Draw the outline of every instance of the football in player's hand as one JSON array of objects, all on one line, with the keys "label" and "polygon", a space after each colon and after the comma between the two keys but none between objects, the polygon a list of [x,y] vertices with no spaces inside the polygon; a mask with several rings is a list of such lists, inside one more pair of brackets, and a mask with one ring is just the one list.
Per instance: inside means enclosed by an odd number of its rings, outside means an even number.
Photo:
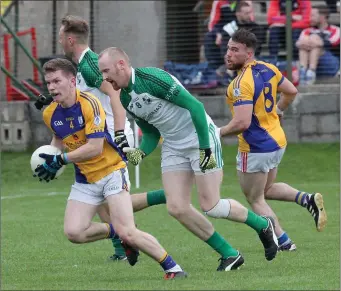
[{"label": "football in player's hand", "polygon": [[[45,161],[46,160],[40,157],[39,158],[39,154],[43,154],[41,153],[52,155],[57,155],[62,153],[61,150],[54,146],[50,145],[44,145],[35,150],[32,155],[31,158],[30,162],[31,168],[34,174],[36,174],[35,170],[38,166],[42,165]],[[55,177],[57,177],[61,175],[65,169],[65,164],[63,167],[58,170]]]}]

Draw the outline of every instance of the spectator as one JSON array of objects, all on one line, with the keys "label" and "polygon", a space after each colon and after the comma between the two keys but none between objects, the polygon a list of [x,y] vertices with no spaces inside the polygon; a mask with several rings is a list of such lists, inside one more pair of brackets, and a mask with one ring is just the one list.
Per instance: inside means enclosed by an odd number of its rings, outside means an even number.
[{"label": "spectator", "polygon": [[303,30],[296,44],[299,50],[300,72],[300,84],[312,84],[316,81],[316,76],[335,76],[338,72],[340,68],[339,52],[340,50],[340,27],[328,23],[329,10],[327,6],[318,6],[312,9],[311,18],[311,27]]},{"label": "spectator", "polygon": [[[230,13],[228,17],[226,11],[225,11],[223,19],[229,19],[229,21],[222,24],[220,20],[210,32],[206,33],[204,40],[205,56],[209,64],[210,68],[217,69],[219,66],[224,65],[224,56],[226,52],[226,45],[232,33],[240,27],[247,27],[253,29],[258,25],[251,21],[252,15],[252,6],[249,5],[248,1],[238,1],[235,7],[234,6],[235,11]],[[261,36],[259,32],[257,36]]]},{"label": "spectator", "polygon": [[[219,0],[215,0],[214,2],[213,0],[208,25],[208,31],[212,31],[214,28],[216,31],[220,31],[225,24],[230,22],[235,19],[235,17],[234,12],[238,1]],[[253,8],[252,1],[245,1],[243,2],[248,2],[252,9],[251,20],[254,21],[254,13]]]},{"label": "spectator", "polygon": [[[267,18],[269,26],[269,47],[270,57],[275,61],[277,60],[278,52],[280,44],[285,44],[285,34],[286,12],[285,13],[286,0],[270,0],[270,5]],[[306,0],[292,0],[292,21],[293,53],[294,59],[297,59],[298,55],[298,52],[295,46],[295,43],[299,37],[302,30],[309,27],[310,23],[311,6],[311,2]]]},{"label": "spectator", "polygon": [[240,28],[244,28],[249,30],[253,32],[256,36],[258,40],[258,47],[255,52],[255,56],[259,57],[261,50],[261,44],[265,42],[265,31],[256,23],[252,21],[252,7],[248,1],[241,1],[237,3],[235,15],[236,19],[224,25],[220,33],[218,33],[218,44],[220,44],[221,52],[221,56],[223,59],[226,53],[227,44],[229,40],[236,30]]},{"label": "spectator", "polygon": [[229,1],[225,0],[216,0],[212,2],[212,6],[209,18],[208,27],[208,31],[212,31],[214,27],[221,19],[221,13],[223,9],[227,9],[228,14],[231,14],[234,9],[233,7],[230,7],[230,5]]}]

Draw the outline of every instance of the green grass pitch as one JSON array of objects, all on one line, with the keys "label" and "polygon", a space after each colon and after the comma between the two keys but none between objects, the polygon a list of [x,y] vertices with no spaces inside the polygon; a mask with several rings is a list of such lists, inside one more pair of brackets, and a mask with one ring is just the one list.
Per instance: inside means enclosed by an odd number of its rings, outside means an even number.
[{"label": "green grass pitch", "polygon": [[[8,290],[185,290],[335,290],[340,288],[340,241],[340,215],[339,144],[300,144],[289,146],[279,169],[278,181],[284,181],[301,190],[323,192],[328,218],[328,223],[324,232],[320,233],[316,231],[311,215],[304,209],[294,203],[276,202],[270,201],[284,228],[297,245],[298,251],[290,253],[280,253],[272,263],[265,260],[262,246],[256,233],[244,225],[224,220],[212,220],[217,230],[234,246],[241,251],[245,259],[245,266],[238,271],[232,272],[216,272],[219,256],[206,245],[187,231],[176,221],[167,214],[166,207],[162,205],[150,208],[136,214],[136,222],[140,228],[155,235],[172,256],[189,274],[189,278],[176,281],[166,281],[162,279],[163,273],[158,265],[145,255],[141,255],[139,263],[134,268],[123,262],[115,263],[107,261],[107,257],[112,254],[113,249],[110,241],[106,240],[83,245],[73,245],[63,236],[63,218],[66,201],[73,178],[73,167],[69,166],[59,179],[48,184],[39,182],[32,177],[29,162],[31,152],[23,153],[2,153],[1,158],[2,177],[1,194],[1,290]],[[222,190],[222,197],[231,197],[248,206],[238,184],[235,169],[236,146],[224,146],[224,180]],[[141,164],[141,191],[162,188],[160,176],[160,153],[159,149]],[[134,186],[134,171],[131,167],[131,181]],[[195,192],[193,191],[194,206],[198,206]],[[132,193],[138,193],[134,188]]]}]

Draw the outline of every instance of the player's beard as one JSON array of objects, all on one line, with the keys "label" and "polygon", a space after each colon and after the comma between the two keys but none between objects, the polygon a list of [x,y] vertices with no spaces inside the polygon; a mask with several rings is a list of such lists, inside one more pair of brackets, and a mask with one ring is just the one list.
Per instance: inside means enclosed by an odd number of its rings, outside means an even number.
[{"label": "player's beard", "polygon": [[115,81],[108,81],[110,82],[112,86],[115,91],[119,91],[121,89]]},{"label": "player's beard", "polygon": [[228,69],[233,71],[235,70],[239,70],[243,68],[244,64],[245,63],[227,63],[226,66]]}]

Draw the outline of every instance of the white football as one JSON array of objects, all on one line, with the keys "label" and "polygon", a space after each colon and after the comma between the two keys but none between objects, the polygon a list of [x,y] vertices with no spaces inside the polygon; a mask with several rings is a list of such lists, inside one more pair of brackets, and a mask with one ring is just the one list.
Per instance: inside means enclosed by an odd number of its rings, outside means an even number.
[{"label": "white football", "polygon": [[[46,160],[40,157],[39,158],[39,154],[43,153],[52,155],[56,155],[61,154],[61,150],[51,145],[44,145],[35,150],[32,155],[30,160],[31,168],[34,174],[35,174],[35,170],[38,166],[42,165],[45,161]],[[65,169],[65,165],[63,165],[57,172],[55,177],[57,177],[61,175]]]}]

